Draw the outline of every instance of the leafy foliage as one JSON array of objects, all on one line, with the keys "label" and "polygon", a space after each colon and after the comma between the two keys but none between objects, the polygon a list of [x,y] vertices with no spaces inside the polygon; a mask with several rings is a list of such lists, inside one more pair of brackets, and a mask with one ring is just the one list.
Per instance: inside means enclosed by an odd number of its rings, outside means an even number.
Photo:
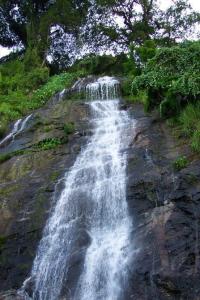
[{"label": "leafy foliage", "polygon": [[[124,54],[114,56],[110,55],[97,55],[91,54],[87,56],[86,56],[82,59],[75,62],[71,69],[76,72],[80,70],[84,70],[85,74],[98,75],[102,75],[106,74],[109,75],[118,74],[122,74],[127,73],[126,70],[127,56]],[[133,66],[131,65],[130,69]]]},{"label": "leafy foliage", "polygon": [[[123,53],[124,49],[128,50],[133,46],[135,47],[144,45],[146,41],[153,41],[156,45],[163,46],[171,46],[177,43],[178,40],[191,37],[200,21],[200,13],[193,11],[193,10],[188,0],[179,0],[173,1],[172,5],[166,10],[164,11],[160,9],[160,4],[158,0],[99,0],[91,2],[93,3],[88,19],[88,24],[86,32],[86,39],[89,49],[92,44],[94,49],[99,49],[104,50],[105,44],[114,51],[118,52],[119,48]],[[120,18],[121,22],[118,21]]]},{"label": "leafy foliage", "polygon": [[200,94],[200,42],[188,42],[169,48],[158,49],[154,58],[149,60],[142,74],[133,80],[132,88],[133,94],[138,94],[139,90],[146,89],[149,97],[149,109],[159,104],[162,116],[170,115],[179,111],[180,107],[184,105],[189,101],[193,101],[197,100]]},{"label": "leafy foliage", "polygon": [[[59,48],[54,42],[54,34],[59,26],[62,30],[63,35],[67,33],[77,36],[82,24],[84,23],[88,8],[90,5],[89,1],[69,0],[55,0],[57,1],[46,0],[40,1],[36,0],[30,1],[31,0],[23,1],[15,0],[11,1],[5,0],[0,0],[0,45],[11,47],[14,46],[19,46],[25,48],[29,52],[27,55],[27,60],[31,65],[34,61],[29,58],[31,52],[35,52],[39,59],[38,63],[42,63],[46,58],[47,54],[51,47],[50,46],[54,43],[54,50]],[[32,53],[30,57],[33,57]]]},{"label": "leafy foliage", "polygon": [[31,109],[34,109],[46,103],[47,100],[56,93],[66,88],[70,87],[75,80],[83,75],[82,71],[75,73],[62,73],[59,75],[55,75],[51,77],[47,83],[37,90],[33,92],[32,97],[31,105]]}]

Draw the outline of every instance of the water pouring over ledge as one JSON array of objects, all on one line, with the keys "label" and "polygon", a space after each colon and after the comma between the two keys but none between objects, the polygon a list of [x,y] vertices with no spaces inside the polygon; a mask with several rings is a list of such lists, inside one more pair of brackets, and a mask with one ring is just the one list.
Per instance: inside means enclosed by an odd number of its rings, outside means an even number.
[{"label": "water pouring over ledge", "polygon": [[91,83],[86,86],[86,92],[88,101],[89,100],[110,100],[118,98],[120,93],[120,84],[118,80],[112,77],[105,76],[100,78],[95,82]]},{"label": "water pouring over ledge", "polygon": [[32,116],[32,114],[29,115],[23,119],[19,119],[15,122],[11,131],[7,136],[0,141],[0,147],[4,146],[4,144],[10,141],[13,141],[18,134],[25,130],[28,123]]},{"label": "water pouring over ledge", "polygon": [[[63,298],[77,300],[114,300],[123,299],[123,291],[125,287],[127,272],[127,259],[129,251],[129,237],[132,225],[129,217],[126,199],[126,151],[129,141],[127,132],[132,124],[126,111],[120,110],[117,91],[119,84],[117,80],[109,77],[104,77],[96,82],[88,85],[86,89],[88,93],[88,100],[94,100],[88,102],[91,110],[91,124],[93,128],[93,134],[85,147],[78,156],[70,171],[65,174],[65,186],[58,199],[44,230],[33,265],[31,276],[33,283],[33,292],[31,296],[33,300],[57,300]],[[65,283],[70,281],[70,271],[74,254],[79,251],[77,247],[77,238],[80,246],[82,237],[87,241],[82,248],[84,257],[80,272],[76,276],[74,288],[66,295]]]}]

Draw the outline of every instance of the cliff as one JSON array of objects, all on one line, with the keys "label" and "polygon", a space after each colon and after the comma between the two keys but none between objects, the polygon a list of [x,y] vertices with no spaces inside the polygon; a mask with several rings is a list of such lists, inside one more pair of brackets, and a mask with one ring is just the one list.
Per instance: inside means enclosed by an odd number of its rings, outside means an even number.
[{"label": "cliff", "polygon": [[[200,161],[192,155],[186,143],[178,143],[164,123],[155,112],[147,116],[140,105],[127,106],[123,103],[121,109],[128,109],[131,116],[137,121],[131,132],[131,142],[128,149],[127,182],[127,198],[129,209],[133,224],[128,274],[129,281],[124,300],[133,299],[144,300],[187,299],[196,300],[200,299],[199,247],[200,193]],[[42,109],[35,111],[29,125],[23,133],[15,137],[12,143],[12,156],[0,164],[0,285],[2,293],[0,299],[22,299],[14,292],[22,286],[25,279],[29,276],[38,243],[41,237],[43,228],[50,212],[56,197],[62,189],[63,183],[62,179],[64,174],[73,164],[78,154],[90,135],[89,113],[87,104],[82,101],[68,100],[66,94],[62,99],[58,97],[51,101]],[[190,161],[188,166],[178,171],[174,170],[173,163],[180,154],[188,157]],[[66,124],[73,124],[74,131],[66,134],[64,129]],[[5,145],[0,151],[7,154],[9,145]],[[52,142],[55,146],[46,148],[46,142]]]}]

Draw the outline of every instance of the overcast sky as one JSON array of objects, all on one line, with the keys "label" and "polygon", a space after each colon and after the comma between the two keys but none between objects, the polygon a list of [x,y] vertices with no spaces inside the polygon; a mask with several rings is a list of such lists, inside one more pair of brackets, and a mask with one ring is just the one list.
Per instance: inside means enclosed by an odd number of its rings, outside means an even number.
[{"label": "overcast sky", "polygon": [[[200,12],[200,1],[198,0],[191,0],[189,1],[194,9]],[[169,7],[172,2],[171,0],[160,0],[160,5],[162,9],[165,9]],[[0,46],[0,57],[7,55],[11,50],[10,50],[6,48],[4,48]]]},{"label": "overcast sky", "polygon": [[[198,0],[189,0],[189,1],[194,9],[200,11],[200,1]],[[172,5],[172,1],[170,0],[160,0],[161,7],[164,9],[170,6],[171,3]]]}]

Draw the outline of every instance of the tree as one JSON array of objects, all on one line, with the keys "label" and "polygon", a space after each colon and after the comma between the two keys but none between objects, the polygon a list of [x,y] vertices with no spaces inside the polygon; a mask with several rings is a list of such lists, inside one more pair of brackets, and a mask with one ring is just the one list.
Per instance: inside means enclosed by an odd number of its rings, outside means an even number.
[{"label": "tree", "polygon": [[181,39],[184,39],[189,36],[194,32],[195,26],[200,20],[200,14],[192,10],[191,6],[189,4],[188,0],[174,0],[173,5],[165,11],[159,10],[158,0],[97,0],[93,6],[92,21],[90,24],[90,30],[94,32],[92,39],[95,35],[98,42],[99,40],[98,36],[100,36],[102,40],[111,44],[116,43],[118,48],[121,47],[126,50],[135,47],[139,47],[144,45],[144,43],[150,40],[154,40],[159,45],[172,44],[172,45]]},{"label": "tree", "polygon": [[160,44],[169,46],[175,44],[181,40],[185,40],[193,36],[195,32],[195,26],[199,24],[200,20],[200,14],[194,11],[191,6],[187,0],[177,0],[164,12],[160,12],[160,15],[157,20],[158,29],[157,34],[158,39]]},{"label": "tree", "polygon": [[97,0],[95,8],[98,13],[94,14],[96,17],[96,22],[98,26],[98,30],[110,39],[110,41],[115,42],[123,48],[129,48],[133,44],[137,45],[141,45],[147,40],[151,39],[151,37],[155,32],[155,24],[154,20],[156,13],[157,9],[157,0]]},{"label": "tree", "polygon": [[78,31],[86,16],[89,5],[89,1],[71,0],[27,0],[0,0],[0,23],[1,27],[0,34],[0,45],[11,47],[20,44],[27,49],[37,49],[38,56],[42,61],[46,56],[51,40],[51,35],[55,31],[51,29],[54,28],[58,25],[66,33],[77,35]]}]

